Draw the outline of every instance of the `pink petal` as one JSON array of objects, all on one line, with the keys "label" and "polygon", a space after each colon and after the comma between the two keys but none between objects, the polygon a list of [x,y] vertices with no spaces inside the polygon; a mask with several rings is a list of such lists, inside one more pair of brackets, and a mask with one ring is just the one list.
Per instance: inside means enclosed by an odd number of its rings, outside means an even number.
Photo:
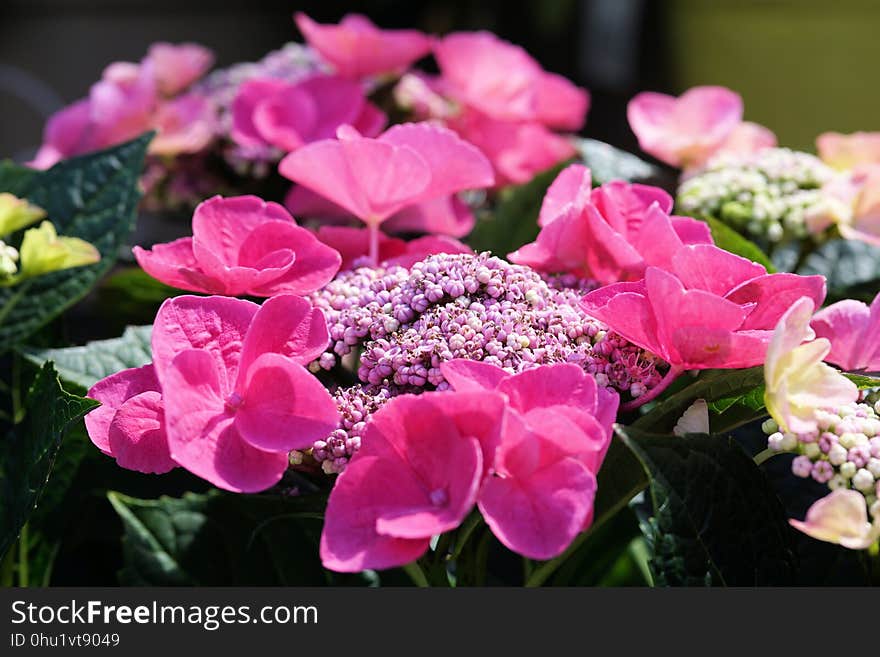
[{"label": "pink petal", "polygon": [[339,572],[357,572],[367,569],[384,569],[403,565],[419,558],[429,547],[430,537],[418,539],[403,539],[380,535],[376,530],[376,515],[373,511],[381,507],[387,495],[387,489],[382,482],[400,477],[394,465],[379,457],[362,456],[358,454],[338,478],[330,494],[326,510],[320,545],[320,554],[324,567]]},{"label": "pink petal", "polygon": [[261,146],[266,143],[264,138],[254,122],[255,112],[260,104],[285,88],[286,84],[282,81],[275,79],[252,79],[244,82],[239,88],[236,96],[232,103],[232,115],[233,123],[231,133],[233,140],[241,146]]},{"label": "pink petal", "polygon": [[[672,270],[686,288],[704,290],[723,297],[739,286],[753,280],[766,275],[766,270],[763,266],[710,244],[687,245],[674,254]],[[737,301],[737,303],[747,303],[747,301]]]},{"label": "pink petal", "polygon": [[291,359],[298,364],[305,366],[320,356],[329,344],[329,335],[323,313],[312,306],[308,300],[294,295],[279,295],[264,302],[253,316],[244,338],[241,350],[239,380],[243,379],[255,360],[265,353],[275,353]]},{"label": "pink petal", "polygon": [[707,223],[687,217],[677,216],[672,216],[671,219],[673,227],[680,240],[685,244],[714,244],[710,228]]},{"label": "pink petal", "polygon": [[[431,170],[431,182],[429,187],[424,193],[423,199],[431,199],[448,195],[463,190],[491,187],[495,181],[491,164],[479,149],[470,143],[462,139],[453,131],[437,125],[426,123],[408,123],[393,126],[382,135],[378,140],[402,147],[410,147],[422,157]],[[456,166],[449,166],[449,162],[454,162]]]},{"label": "pink petal", "polygon": [[503,379],[507,378],[509,374],[501,368],[492,364],[464,359],[454,359],[440,364],[440,369],[443,376],[453,389],[459,392],[476,392],[496,389]]},{"label": "pink petal", "polygon": [[82,99],[58,111],[49,118],[44,129],[42,145],[35,158],[29,165],[38,169],[47,169],[59,161],[71,156],[81,154],[101,147],[96,140],[96,129],[91,120],[91,105],[89,99]]},{"label": "pink petal", "polygon": [[739,95],[723,87],[692,87],[679,98],[650,92],[640,93],[630,101],[627,111],[630,126],[637,137],[642,150],[673,166],[687,167],[696,162],[701,162],[725,140],[741,122],[743,110],[742,101]]},{"label": "pink petal", "polygon": [[810,508],[804,521],[794,520],[789,521],[793,527],[818,540],[836,543],[850,549],[866,549],[878,539],[877,531],[873,530],[868,518],[864,496],[855,490],[837,489],[815,502]]},{"label": "pink petal", "polygon": [[827,132],[817,136],[816,143],[819,156],[824,162],[838,169],[850,169],[865,164],[880,164],[880,132],[856,132],[848,135],[835,132]]},{"label": "pink petal", "polygon": [[545,75],[536,61],[524,49],[500,39],[488,31],[453,33],[443,38],[435,45],[434,54],[444,79],[455,98],[498,120],[511,121],[533,120],[537,118],[539,105],[538,96]]},{"label": "pink petal", "polygon": [[563,213],[569,205],[574,204],[580,209],[589,201],[592,188],[591,181],[591,172],[586,166],[579,164],[571,164],[561,171],[547,190],[543,199],[538,220],[539,226],[545,226]]},{"label": "pink petal", "polygon": [[278,166],[281,174],[336,203],[367,223],[379,223],[404,207],[420,199],[431,183],[431,170],[423,158],[410,147],[399,148],[389,143],[363,138],[355,138],[338,141],[325,140],[312,143],[286,156]]},{"label": "pink petal", "polygon": [[135,246],[132,251],[138,263],[144,271],[154,278],[170,286],[190,291],[210,293],[222,291],[223,285],[218,281],[208,276],[201,271],[193,253],[192,238],[186,237],[164,244],[157,244],[148,250]]},{"label": "pink petal", "polygon": [[85,417],[85,423],[90,439],[105,454],[112,454],[109,441],[109,429],[116,413],[126,400],[145,392],[161,390],[153,365],[149,364],[142,367],[123,370],[102,379],[89,389],[87,396],[101,402],[101,406],[89,412]]},{"label": "pink petal", "polygon": [[388,219],[383,226],[384,230],[396,233],[405,232],[425,233],[446,235],[454,237],[463,237],[471,231],[475,223],[475,218],[468,205],[454,195],[451,195],[425,201],[405,208]]},{"label": "pink petal", "polygon": [[189,471],[221,488],[235,492],[256,492],[267,489],[279,481],[288,466],[288,455],[284,453],[271,453],[253,447],[242,439],[234,423],[234,418],[225,405],[229,388],[224,385],[210,352],[192,349],[179,352],[168,367],[165,376],[168,390],[178,391],[178,394],[170,394],[165,401],[166,428],[171,455],[174,460]]},{"label": "pink petal", "polygon": [[[519,431],[515,434],[506,436],[501,448],[501,470],[497,476],[488,477],[480,491],[478,502],[480,510],[493,533],[510,549],[530,558],[545,560],[560,554],[584,527],[591,512],[596,488],[595,476],[575,458],[564,458],[533,470],[534,458],[524,458],[523,449],[532,454],[542,449],[541,437],[528,431]],[[521,452],[519,456],[512,458],[514,452]]]},{"label": "pink petal", "polygon": [[757,152],[765,148],[777,147],[777,139],[775,134],[767,128],[758,124],[750,122],[741,122],[729,135],[718,148],[718,153],[745,155]]},{"label": "pink petal", "polygon": [[772,330],[785,311],[796,301],[802,297],[809,297],[817,308],[822,305],[826,292],[824,276],[803,276],[786,273],[764,274],[733,289],[726,295],[727,299],[740,304],[752,303],[757,304],[743,324],[742,329]]},{"label": "pink petal", "polygon": [[385,120],[384,114],[366,101],[364,91],[361,85],[353,81],[336,76],[317,75],[298,83],[298,88],[309,94],[318,110],[315,124],[308,135],[308,141],[334,138],[339,126],[349,124],[365,128],[359,131],[367,136],[373,136],[380,132]]},{"label": "pink petal", "polygon": [[495,170],[496,186],[525,183],[532,179],[535,175],[575,155],[575,149],[569,140],[550,131],[539,122],[517,122],[496,120],[472,110],[466,110],[449,122],[450,126],[464,138],[479,148],[490,160]]},{"label": "pink petal", "polygon": [[880,293],[869,307],[861,302],[848,299],[833,304],[815,314],[811,324],[817,336],[827,338],[831,344],[831,351],[825,360],[849,371],[861,370],[876,371],[880,370],[880,343],[874,337],[880,333]]},{"label": "pink petal", "polygon": [[193,250],[197,261],[201,262],[204,253],[208,252],[218,261],[228,266],[239,265],[239,253],[242,244],[256,228],[268,221],[278,221],[293,224],[293,220],[289,213],[279,204],[265,201],[255,196],[248,196],[227,197],[215,196],[199,204],[195,210],[193,217]]},{"label": "pink petal", "polygon": [[431,38],[415,30],[380,30],[365,17],[357,14],[347,16],[337,25],[318,24],[301,11],[294,15],[296,23],[309,45],[320,53],[322,57],[332,64],[338,73],[347,77],[355,77],[400,72],[429,52],[431,48]]},{"label": "pink petal", "polygon": [[169,471],[178,466],[170,455],[164,424],[164,414],[162,396],[158,391],[146,391],[127,399],[117,411],[109,428],[109,441],[110,451],[121,467],[145,473],[161,474]]},{"label": "pink petal", "polygon": [[655,203],[661,212],[668,215],[672,208],[673,200],[665,191],[657,187],[637,184],[632,184],[622,181],[610,181],[591,191],[590,200],[613,228],[619,232],[626,234],[638,232],[647,212]]},{"label": "pink petal", "polygon": [[159,309],[153,326],[152,339],[153,362],[158,380],[163,382],[174,358],[180,352],[190,349],[204,350],[210,354],[225,390],[231,391],[237,376],[242,343],[259,306],[251,302],[227,297],[202,297],[183,295],[166,300]]},{"label": "pink petal", "polygon": [[631,238],[632,244],[641,255],[646,265],[668,270],[672,269],[675,256],[684,245],[672,222],[672,218],[657,205],[653,205],[645,212],[644,217],[638,230]]},{"label": "pink petal", "polygon": [[163,95],[173,96],[178,94],[204,75],[212,66],[214,59],[213,53],[209,49],[194,43],[173,44],[164,42],[158,42],[150,46],[148,53],[148,58],[152,63],[159,90]]},{"label": "pink petal", "polygon": [[455,528],[460,524],[475,503],[477,492],[483,473],[482,453],[479,441],[474,438],[461,438],[452,442],[446,451],[448,459],[448,478],[443,487],[428,491],[428,500],[379,512],[376,523],[376,532],[388,536],[416,539],[437,535]]},{"label": "pink petal", "polygon": [[341,257],[335,250],[325,245],[310,231],[288,222],[270,221],[254,230],[241,246],[240,257],[242,264],[252,263],[256,269],[272,269],[272,258],[283,251],[292,254],[293,260],[291,267],[281,267],[276,276],[263,276],[259,281],[248,288],[248,292],[256,296],[271,296],[279,294],[307,294],[319,289],[331,281],[339,270]]},{"label": "pink petal", "polygon": [[[290,85],[276,90],[259,99],[253,107],[250,119],[257,134],[266,142],[284,151],[293,151],[309,141],[316,128],[319,117],[319,107],[311,95],[299,85]],[[246,121],[242,119],[242,129],[246,131]]]},{"label": "pink petal", "polygon": [[597,386],[594,378],[588,375],[577,365],[566,363],[557,363],[530,369],[507,377],[497,384],[497,389],[508,396],[512,408],[524,414],[535,408],[569,405],[592,413],[596,410],[597,398]]},{"label": "pink petal", "polygon": [[153,121],[158,133],[150,143],[149,153],[164,156],[174,156],[185,153],[197,153],[205,149],[214,138],[216,130],[214,108],[206,97],[196,93],[191,93],[163,103],[157,109]]},{"label": "pink petal", "polygon": [[582,130],[590,104],[590,95],[586,90],[576,86],[572,82],[560,75],[549,73],[545,73],[539,77],[537,88],[537,119],[546,126],[555,129],[574,132]]},{"label": "pink petal", "polygon": [[278,353],[263,353],[250,365],[240,388],[243,401],[235,414],[235,426],[244,441],[261,450],[286,454],[292,450],[310,447],[315,441],[326,437],[339,426],[340,418],[334,401],[325,387],[301,365]]},{"label": "pink petal", "polygon": [[581,300],[580,307],[588,315],[606,324],[613,330],[630,341],[664,358],[662,347],[657,335],[658,329],[652,306],[647,297],[647,293],[642,282],[637,283],[618,283],[600,288],[589,293]]},{"label": "pink petal", "polygon": [[674,275],[651,266],[646,270],[645,283],[658,328],[658,339],[664,346],[664,358],[673,364],[687,363],[699,368],[711,359],[713,363],[717,363],[717,354],[721,353],[726,356],[730,334],[741,326],[748,313],[749,309],[727,300],[720,296],[700,289],[687,290]]}]

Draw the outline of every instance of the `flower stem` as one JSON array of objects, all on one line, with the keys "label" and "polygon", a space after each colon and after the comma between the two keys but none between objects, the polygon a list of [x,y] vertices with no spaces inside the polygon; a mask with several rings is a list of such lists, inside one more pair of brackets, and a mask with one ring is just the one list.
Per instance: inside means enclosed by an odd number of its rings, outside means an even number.
[{"label": "flower stem", "polygon": [[378,223],[371,223],[368,225],[369,243],[369,256],[373,265],[379,265],[379,227]]},{"label": "flower stem", "polygon": [[480,524],[482,520],[482,516],[478,512],[474,512],[459,529],[455,537],[455,544],[452,553],[448,559],[452,560],[458,559],[465,545],[473,532]]},{"label": "flower stem", "polygon": [[626,412],[632,411],[653,400],[665,391],[684,370],[674,367],[670,367],[670,369],[660,382],[649,391],[643,395],[631,401],[621,405],[620,410]]},{"label": "flower stem", "polygon": [[417,562],[416,560],[403,566],[403,570],[407,573],[417,587],[424,588],[430,587],[424,572]]},{"label": "flower stem", "polygon": [[756,465],[760,466],[770,458],[775,455],[780,453],[769,448],[768,448],[755,455],[754,459],[753,459]]}]

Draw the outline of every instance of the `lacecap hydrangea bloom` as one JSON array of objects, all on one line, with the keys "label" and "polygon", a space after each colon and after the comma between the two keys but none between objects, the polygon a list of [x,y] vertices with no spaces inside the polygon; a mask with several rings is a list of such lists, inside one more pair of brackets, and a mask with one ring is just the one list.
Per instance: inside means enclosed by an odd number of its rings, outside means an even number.
[{"label": "lacecap hydrangea bloom", "polygon": [[685,180],[678,189],[677,205],[684,212],[697,217],[710,217],[720,220],[747,235],[774,243],[813,237],[818,240],[823,237],[822,231],[815,232],[812,218],[824,212],[827,197],[821,188],[835,177],[834,171],[815,156],[785,148],[769,148],[750,154],[740,155],[722,154],[712,159],[701,169]]}]

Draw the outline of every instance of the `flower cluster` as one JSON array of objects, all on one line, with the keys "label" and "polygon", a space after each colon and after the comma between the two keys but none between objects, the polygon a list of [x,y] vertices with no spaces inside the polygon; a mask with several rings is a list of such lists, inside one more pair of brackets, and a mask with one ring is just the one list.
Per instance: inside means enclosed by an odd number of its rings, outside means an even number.
[{"label": "flower cluster", "polygon": [[822,233],[814,234],[810,220],[817,214],[822,212],[827,199],[822,187],[834,177],[834,171],[813,155],[784,148],[767,148],[752,154],[740,155],[723,154],[714,158],[702,169],[684,181],[678,189],[677,206],[690,215],[719,219],[743,233],[773,243],[812,237],[817,240],[822,238]]},{"label": "flower cluster", "polygon": [[294,84],[324,71],[324,67],[315,52],[302,44],[291,42],[279,49],[271,52],[257,62],[240,63],[211,73],[198,85],[197,89],[210,98],[217,111],[217,129],[227,145],[222,149],[223,156],[237,174],[251,178],[263,178],[271,172],[273,166],[283,156],[283,152],[270,144],[251,143],[244,146],[233,141],[233,105],[243,84],[253,80],[275,80],[289,84]]},{"label": "flower cluster", "polygon": [[359,454],[339,477],[329,498],[320,549],[325,567],[345,572],[402,565],[419,558],[428,548],[432,537],[457,528],[476,505],[492,532],[507,547],[529,558],[547,560],[563,552],[576,535],[591,525],[597,473],[611,440],[611,424],[617,410],[617,394],[600,388],[579,368],[570,364],[551,365],[514,375],[489,364],[457,360],[442,365],[455,391],[400,396],[387,403],[368,423]]},{"label": "flower cluster", "polygon": [[545,279],[528,267],[512,264],[486,253],[477,255],[441,254],[429,256],[408,269],[397,266],[382,268],[365,267],[340,274],[333,282],[311,296],[312,302],[326,313],[332,346],[320,359],[321,366],[330,370],[340,358],[360,348],[359,378],[366,383],[441,390],[448,386],[439,364],[459,357],[491,363],[512,373],[547,363],[572,361],[601,382],[636,398],[660,381],[663,364],[655,356],[625,341],[598,322],[585,317],[575,308],[580,295],[593,284],[568,277]]},{"label": "flower cluster", "polygon": [[85,418],[90,438],[101,451],[115,458],[121,467],[149,473],[164,473],[179,465],[223,489],[246,493],[263,490],[277,483],[288,467],[290,450],[302,449],[331,431],[340,420],[331,395],[305,367],[326,347],[327,335],[322,316],[305,300],[292,295],[277,295],[260,306],[247,301],[223,297],[180,296],[166,301],[158,312],[152,331],[152,363],[140,368],[124,370],[101,380],[88,393],[103,405]]},{"label": "flower cluster", "polygon": [[60,111],[50,119],[45,128],[43,144],[32,163],[36,168],[47,168],[62,159],[110,146],[135,137],[148,130],[156,130],[158,134],[150,144],[150,154],[165,157],[202,151],[215,136],[214,109],[207,97],[191,88],[211,66],[214,58],[210,51],[196,44],[157,43],[152,45],[146,57],[139,63],[115,62],[104,70],[101,80],[92,86],[89,96]]},{"label": "flower cluster", "polygon": [[[367,420],[389,400],[401,392],[397,387],[388,385],[378,386],[357,384],[352,386],[338,388],[333,394],[340,416],[340,425],[325,438],[318,440],[311,446],[310,455],[318,463],[326,474],[337,474],[343,472],[351,457],[359,450]],[[297,465],[303,462],[304,452],[295,451],[291,453],[291,463]]]}]

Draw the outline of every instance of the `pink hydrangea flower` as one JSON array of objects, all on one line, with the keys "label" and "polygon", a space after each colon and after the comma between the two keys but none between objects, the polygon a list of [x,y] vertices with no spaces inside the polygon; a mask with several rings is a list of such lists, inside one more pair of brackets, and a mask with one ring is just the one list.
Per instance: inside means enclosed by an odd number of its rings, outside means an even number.
[{"label": "pink hydrangea flower", "polygon": [[249,80],[242,84],[232,104],[233,125],[231,136],[240,146],[259,146],[270,145],[286,152],[293,151],[308,143],[322,139],[333,138],[340,125],[351,124],[368,137],[376,136],[385,125],[386,117],[379,109],[367,100],[359,83],[338,76],[318,75],[293,84],[272,78]]},{"label": "pink hydrangea flower", "polygon": [[166,472],[179,465],[223,489],[239,492],[256,492],[277,484],[288,465],[288,452],[309,445],[336,427],[339,416],[331,395],[304,366],[319,356],[330,341],[323,314],[302,297],[279,295],[259,306],[251,302],[223,297],[180,296],[164,302],[157,315],[152,334],[153,364],[120,372],[98,382],[88,393],[103,404],[86,416],[86,426],[93,443],[125,468],[154,473]]},{"label": "pink hydrangea flower", "polygon": [[571,273],[605,284],[641,278],[647,265],[665,265],[669,254],[686,244],[713,243],[707,224],[685,217],[669,217],[673,201],[662,189],[616,181],[591,190],[589,170],[581,165],[571,165],[560,174],[548,190],[538,220],[543,226],[535,242],[525,245],[509,255],[510,261],[550,273]]},{"label": "pink hydrangea flower", "polygon": [[837,169],[845,170],[868,164],[880,164],[880,132],[857,132],[850,134],[843,134],[835,132],[827,132],[817,136],[816,143],[819,156],[824,162]]},{"label": "pink hydrangea flower", "polygon": [[500,121],[523,122],[536,122],[549,128],[576,131],[582,129],[589,106],[589,94],[561,76],[545,72],[535,60],[522,48],[507,42],[488,31],[453,33],[440,40],[434,48],[435,57],[442,74],[444,89],[460,103],[475,109],[484,115]]},{"label": "pink hydrangea flower", "polygon": [[324,565],[334,570],[347,571],[398,566],[418,558],[427,548],[432,536],[456,528],[476,503],[494,534],[509,548],[532,559],[548,559],[561,553],[591,522],[596,475],[610,440],[610,428],[617,409],[617,394],[597,388],[594,380],[573,364],[544,365],[513,376],[490,364],[457,359],[441,366],[454,391],[395,397],[373,415],[362,438],[361,447],[339,478],[328,503],[320,550]]},{"label": "pink hydrangea flower", "polygon": [[[643,280],[613,284],[588,293],[580,306],[589,315],[603,322],[632,342],[652,352],[671,364],[668,383],[683,370],[750,367],[763,363],[774,327],[779,319],[795,300],[805,296],[820,304],[825,294],[825,282],[823,276],[802,276],[784,273],[768,274],[762,266],[709,244],[684,245],[669,253],[666,249],[675,236],[667,229],[665,234],[651,234],[655,254],[645,247],[646,261],[662,262],[661,266],[647,266]],[[660,384],[651,393],[664,387]]]},{"label": "pink hydrangea flower", "polygon": [[170,456],[165,428],[163,404],[160,385],[152,365],[124,370],[101,380],[88,391],[88,396],[103,404],[85,416],[85,423],[90,439],[104,453],[115,458],[121,467],[147,473],[166,473],[178,465]]},{"label": "pink hydrangea flower", "polygon": [[197,93],[190,93],[160,104],[153,119],[153,126],[158,132],[149,145],[149,152],[156,155],[173,156],[184,153],[198,153],[205,149],[213,139],[217,130],[215,110],[207,98]]},{"label": "pink hydrangea flower", "polygon": [[823,186],[826,202],[805,218],[812,233],[819,233],[835,223],[842,237],[880,246],[880,164],[862,164],[853,169],[841,173]]},{"label": "pink hydrangea flower", "polygon": [[180,296],[164,302],[157,315],[152,336],[153,364],[162,389],[174,392],[164,397],[165,427],[171,457],[175,462],[219,487],[238,492],[262,491],[278,482],[288,466],[288,452],[306,447],[333,430],[338,424],[338,412],[330,394],[304,366],[319,356],[329,341],[323,315],[302,298],[291,295],[279,295],[260,305],[232,298]]},{"label": "pink hydrangea flower", "polygon": [[[443,236],[426,236],[407,241],[381,234],[379,242],[379,263],[387,267],[396,265],[408,268],[430,255],[441,253],[473,253],[471,248],[455,239]],[[354,267],[357,261],[368,258],[369,238],[367,229],[342,226],[321,226],[316,233],[319,240],[340,253],[342,260],[340,270],[347,270]]]},{"label": "pink hydrangea flower", "polygon": [[880,370],[880,293],[869,306],[859,301],[847,299],[828,306],[815,314],[812,320],[811,326],[817,336],[828,339],[831,344],[831,349],[825,360],[839,366],[848,371],[866,370],[875,372]]},{"label": "pink hydrangea flower", "polygon": [[100,80],[92,86],[88,97],[61,110],[50,118],[44,130],[43,143],[30,166],[45,169],[66,158],[108,147],[136,137],[150,129],[159,133],[150,146],[150,153],[165,156],[197,152],[205,148],[215,136],[216,109],[199,93],[180,95],[210,68],[213,56],[208,50],[194,44],[180,44],[157,43],[152,46],[149,53],[140,63],[116,62],[106,67]]},{"label": "pink hydrangea flower", "polygon": [[454,132],[438,126],[418,123],[394,126],[375,139],[363,137],[348,125],[339,129],[339,140],[324,140],[312,143],[286,156],[279,167],[281,174],[333,202],[364,222],[371,231],[371,257],[375,263],[378,254],[378,227],[385,220],[409,206],[449,196],[461,190],[491,186],[494,180],[491,164],[477,148],[458,137]]},{"label": "pink hydrangea flower", "polygon": [[318,289],[331,280],[338,270],[341,259],[337,252],[321,243],[311,232],[299,226],[282,206],[251,196],[225,198],[217,196],[202,203],[196,208],[193,218],[193,236],[158,245],[148,250],[135,246],[133,252],[138,262],[148,274],[169,285],[182,289],[210,294],[268,296],[285,293],[305,294]]},{"label": "pink hydrangea flower", "polygon": [[385,74],[400,74],[415,61],[431,52],[432,38],[416,30],[384,30],[377,27],[365,16],[358,14],[348,14],[336,25],[317,23],[301,11],[295,14],[296,23],[308,44],[317,51],[340,75],[353,78]]},{"label": "pink hydrangea flower", "polygon": [[208,72],[214,61],[214,56],[211,50],[195,43],[174,44],[165,42],[158,42],[151,45],[148,51],[147,59],[151,64],[159,92],[163,95],[169,97],[175,96],[184,91]]},{"label": "pink hydrangea flower", "polygon": [[643,92],[635,96],[629,103],[627,110],[629,123],[643,150],[669,165],[686,169],[704,162],[733,132],[742,121],[743,105],[741,97],[727,88],[714,86],[693,87],[679,97],[653,92]]}]

